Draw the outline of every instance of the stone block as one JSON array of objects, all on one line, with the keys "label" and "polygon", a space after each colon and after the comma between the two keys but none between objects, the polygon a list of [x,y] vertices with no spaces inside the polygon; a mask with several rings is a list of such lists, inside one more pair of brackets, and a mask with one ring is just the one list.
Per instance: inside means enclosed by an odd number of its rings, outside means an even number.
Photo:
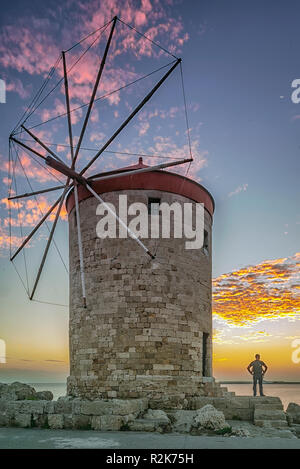
[{"label": "stone block", "polygon": [[6,384],[0,383],[0,398],[11,401],[29,399],[34,398],[36,397],[36,393],[35,389],[31,386],[30,385],[18,382],[15,382],[11,384]]},{"label": "stone block", "polygon": [[170,422],[170,420],[166,413],[162,410],[158,410],[147,409],[149,410],[145,413],[144,418],[149,420],[153,419],[163,424],[169,424]]},{"label": "stone block", "polygon": [[131,431],[151,432],[155,432],[156,430],[157,425],[155,421],[154,420],[138,419],[128,423],[128,426]]},{"label": "stone block", "polygon": [[95,430],[106,431],[119,431],[121,428],[123,424],[123,417],[115,415],[103,415],[101,416],[95,416],[91,418],[91,428]]},{"label": "stone block", "polygon": [[118,415],[139,414],[148,408],[148,399],[133,399],[127,400],[115,399],[110,400],[81,401],[81,413],[85,415]]},{"label": "stone block", "polygon": [[49,401],[52,401],[53,399],[53,393],[50,391],[38,391],[40,392],[36,392],[36,395],[37,399]]},{"label": "stone block", "polygon": [[286,417],[285,413],[281,410],[266,410],[262,408],[258,409],[255,409],[254,414],[254,420],[282,420],[286,422]]},{"label": "stone block", "polygon": [[76,429],[87,430],[91,429],[91,417],[86,415],[82,415],[76,414],[77,415],[73,415],[73,428]]},{"label": "stone block", "polygon": [[253,409],[249,408],[250,409],[242,408],[231,408],[225,407],[227,408],[221,409],[225,416],[226,420],[236,420],[249,421],[253,421],[254,411]]},{"label": "stone block", "polygon": [[[228,403],[226,398],[220,397],[216,397],[218,398],[213,398],[212,403],[212,404],[216,409],[221,410],[223,411],[227,406]],[[208,401],[207,403],[209,403]]]},{"label": "stone block", "polygon": [[188,409],[192,410],[196,410],[201,408],[205,405],[209,404],[213,404],[214,400],[214,398],[213,397],[203,396],[199,397],[188,398]]},{"label": "stone block", "polygon": [[57,413],[57,406],[56,408],[57,402],[58,401],[49,401],[45,406],[45,412],[46,414],[50,414],[59,413],[58,411]]},{"label": "stone block", "polygon": [[4,411],[0,411],[0,427],[9,425],[9,418],[6,412]]},{"label": "stone block", "polygon": [[196,415],[196,411],[190,410],[179,410],[175,412],[168,414],[169,417],[172,423],[172,430],[175,432],[184,433],[188,433],[190,432],[193,425],[194,419]]},{"label": "stone block", "polygon": [[60,429],[64,428],[64,416],[61,414],[49,414],[48,417],[48,426],[52,429]]},{"label": "stone block", "polygon": [[14,420],[14,424],[19,427],[26,428],[30,428],[32,425],[32,417],[30,413],[23,413],[17,412],[15,415]]},{"label": "stone block", "polygon": [[283,404],[280,402],[272,404],[261,403],[255,404],[255,409],[271,410],[279,410],[283,411]]},{"label": "stone block", "polygon": [[235,396],[235,397],[228,398],[226,407],[235,409],[235,408],[239,409],[244,408],[242,409],[246,409],[250,408],[250,397],[248,396]]},{"label": "stone block", "polygon": [[69,414],[63,414],[64,424],[64,429],[72,429],[73,427],[73,415],[68,413]]},{"label": "stone block", "polygon": [[288,425],[286,421],[280,420],[263,420],[255,419],[254,421],[254,425],[265,428],[275,428],[279,429],[288,427]]},{"label": "stone block", "polygon": [[289,416],[294,424],[300,424],[300,405],[295,403],[289,403],[289,404],[286,411]]},{"label": "stone block", "polygon": [[279,397],[267,396],[258,396],[254,397],[250,397],[250,407],[256,407],[257,404],[272,404],[281,403],[281,399]]},{"label": "stone block", "polygon": [[23,400],[19,400],[17,401],[8,401],[6,405],[6,409],[9,415],[13,417],[16,413],[31,414],[36,414],[40,415],[44,413],[46,407],[47,401],[39,401]]},{"label": "stone block", "polygon": [[188,402],[185,398],[185,394],[173,395],[169,395],[166,393],[165,395],[161,395],[157,398],[151,398],[149,401],[149,406],[151,409],[155,409],[168,410],[176,409],[180,410],[181,409],[187,408],[188,404]]}]

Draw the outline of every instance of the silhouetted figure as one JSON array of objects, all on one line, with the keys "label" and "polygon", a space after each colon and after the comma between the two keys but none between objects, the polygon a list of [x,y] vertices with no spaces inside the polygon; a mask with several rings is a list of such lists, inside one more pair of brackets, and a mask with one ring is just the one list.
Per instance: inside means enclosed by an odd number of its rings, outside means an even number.
[{"label": "silhouetted figure", "polygon": [[268,368],[266,364],[262,361],[260,359],[260,355],[256,353],[255,357],[255,361],[253,361],[248,365],[247,369],[252,376],[253,374],[253,395],[256,396],[257,388],[257,381],[259,384],[259,388],[260,396],[264,396],[263,391],[263,377],[265,374]]}]

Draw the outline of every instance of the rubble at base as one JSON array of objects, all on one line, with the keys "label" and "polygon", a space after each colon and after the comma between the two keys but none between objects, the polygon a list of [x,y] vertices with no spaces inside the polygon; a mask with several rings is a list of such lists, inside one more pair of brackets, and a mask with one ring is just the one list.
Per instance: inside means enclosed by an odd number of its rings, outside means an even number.
[{"label": "rubble at base", "polygon": [[9,384],[0,383],[0,399],[11,400],[49,400],[49,401],[53,399],[53,395],[51,391],[44,391],[38,392],[30,385],[18,382],[13,382],[15,383]]},{"label": "rubble at base", "polygon": [[285,414],[280,398],[276,397],[258,397],[226,395],[222,397],[202,396],[184,397],[180,399],[165,395],[163,400],[159,403],[158,399],[137,398],[127,399],[103,399],[87,400],[68,396],[59,398],[55,401],[50,400],[52,394],[47,391],[37,393],[32,387],[21,383],[14,383],[10,385],[4,385],[0,383],[0,426],[12,426],[26,428],[35,427],[57,429],[85,429],[101,431],[132,431],[170,433],[187,433],[197,435],[222,435],[226,437],[253,437],[258,436],[288,438],[300,438],[300,431],[299,416],[300,406],[296,404],[290,404]]}]

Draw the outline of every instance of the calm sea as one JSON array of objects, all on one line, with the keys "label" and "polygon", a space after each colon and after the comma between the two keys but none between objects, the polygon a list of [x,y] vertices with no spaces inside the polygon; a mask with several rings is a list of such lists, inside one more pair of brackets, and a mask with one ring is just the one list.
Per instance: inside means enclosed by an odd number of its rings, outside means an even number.
[{"label": "calm sea", "polygon": [[[280,397],[282,401],[285,409],[290,402],[294,402],[300,405],[300,384],[287,384],[264,384],[264,393],[268,396],[276,396]],[[66,395],[66,383],[33,383],[31,384],[37,391],[46,390],[51,390],[56,400],[58,397]],[[252,387],[251,383],[237,384],[232,383],[230,384],[224,384],[223,386],[227,387],[229,391],[234,391],[238,395],[252,395]]]}]

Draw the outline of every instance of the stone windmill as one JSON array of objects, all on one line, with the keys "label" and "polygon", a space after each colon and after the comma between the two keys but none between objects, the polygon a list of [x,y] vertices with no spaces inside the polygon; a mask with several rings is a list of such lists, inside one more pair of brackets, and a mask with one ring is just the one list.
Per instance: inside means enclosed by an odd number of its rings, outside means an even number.
[{"label": "stone windmill", "polygon": [[[66,111],[71,162],[67,165],[23,120],[10,136],[10,143],[22,147],[39,158],[46,165],[67,178],[65,184],[40,191],[11,195],[9,199],[14,200],[56,190],[63,192],[11,256],[11,261],[15,259],[50,215],[56,210],[49,236],[29,297],[33,299],[43,270],[61,211],[66,200],[69,224],[70,280],[70,374],[68,380],[68,394],[84,398],[113,397],[117,398],[172,395],[193,396],[208,392],[207,383],[213,387],[212,372],[211,255],[211,233],[214,204],[212,197],[204,187],[189,178],[162,169],[191,162],[192,156],[174,161],[150,166],[145,165],[140,157],[138,164],[117,170],[85,176],[87,171],[146,104],[177,67],[181,67],[181,59],[175,57],[168,70],[105,143],[82,169],[78,169],[78,157],[111,44],[118,18],[114,17],[104,28],[111,27],[77,144],[73,140],[66,54],[62,51]],[[183,239],[157,237],[144,243],[112,209],[110,203],[118,207],[119,195],[126,195],[131,201],[145,203],[149,209],[149,218],[160,215],[152,211],[164,202],[180,205],[201,203],[204,207],[204,246],[198,250],[185,250]],[[120,223],[130,239],[98,239],[95,229],[95,214],[99,202]],[[18,137],[19,132],[26,134],[45,151],[45,155]]]}]

